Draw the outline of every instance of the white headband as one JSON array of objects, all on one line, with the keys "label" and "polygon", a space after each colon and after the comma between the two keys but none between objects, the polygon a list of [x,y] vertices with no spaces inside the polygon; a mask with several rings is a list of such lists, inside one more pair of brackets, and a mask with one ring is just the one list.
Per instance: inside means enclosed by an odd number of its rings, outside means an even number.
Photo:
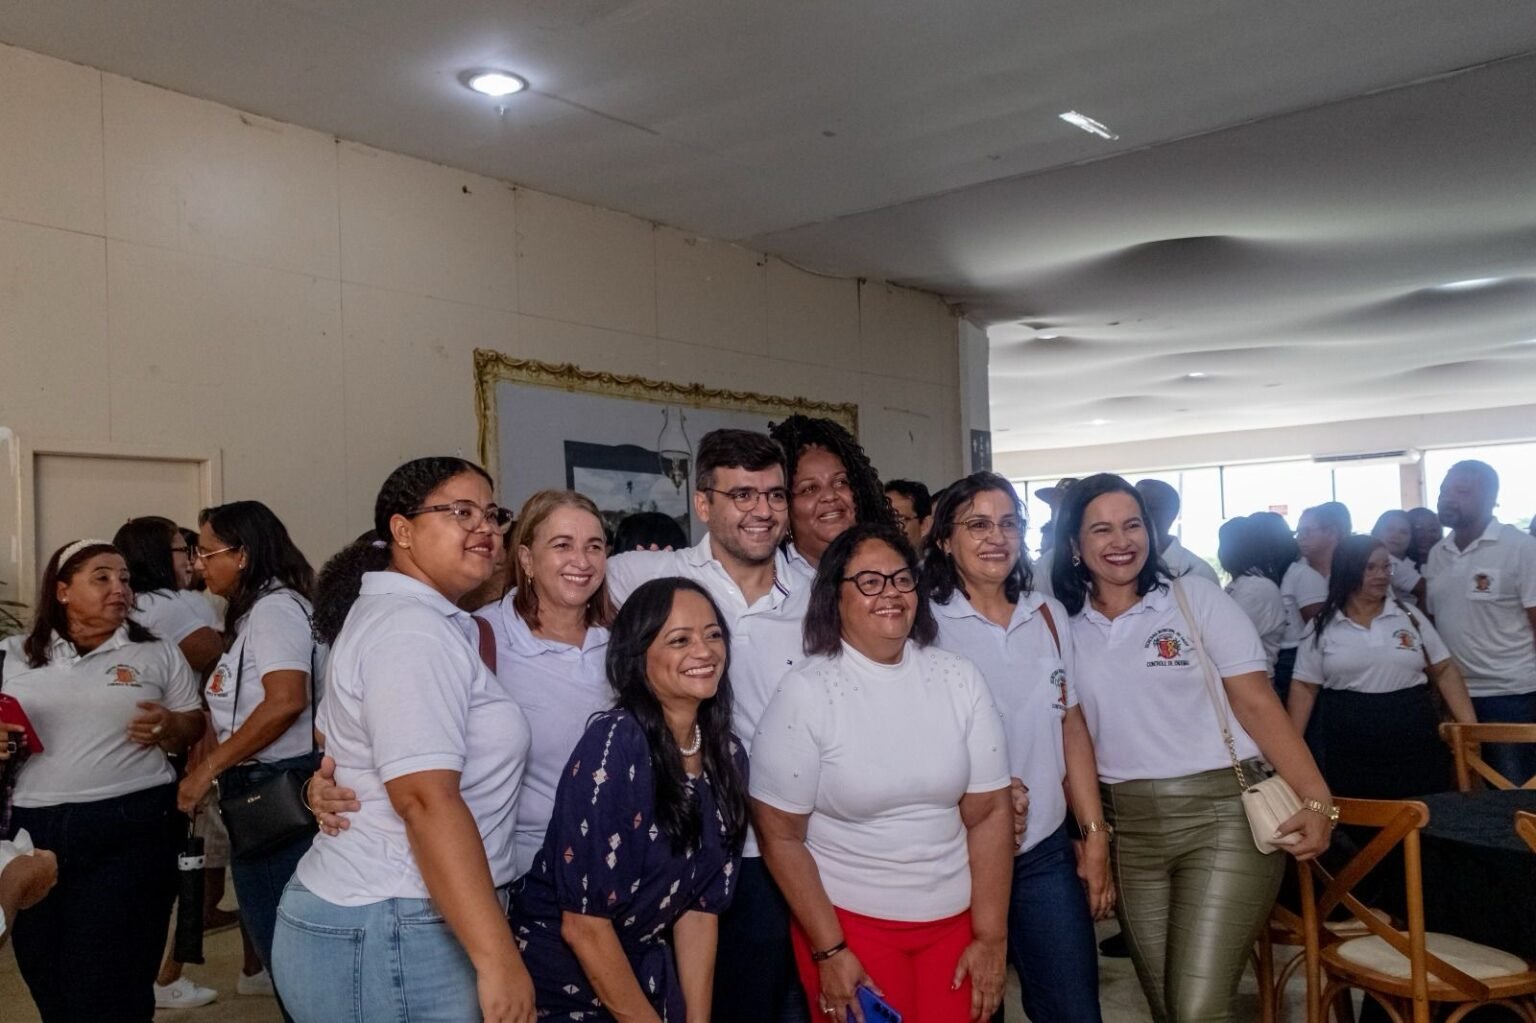
[{"label": "white headband", "polygon": [[83,539],[72,542],[62,549],[56,564],[61,567],[82,550],[94,546],[113,546],[110,541],[97,539]]}]

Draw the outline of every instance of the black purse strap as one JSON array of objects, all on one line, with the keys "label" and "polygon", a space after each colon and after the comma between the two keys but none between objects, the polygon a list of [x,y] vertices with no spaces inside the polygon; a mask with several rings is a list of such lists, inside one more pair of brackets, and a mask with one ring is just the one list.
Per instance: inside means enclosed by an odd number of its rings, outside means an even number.
[{"label": "black purse strap", "polygon": [[[316,723],[316,649],[318,645],[312,640],[310,659],[310,670],[308,674],[309,706],[311,717],[310,737],[311,741],[311,757],[318,751],[318,745],[315,739]],[[238,721],[238,704],[243,666],[244,643],[248,641],[248,636],[240,639],[241,650],[240,655],[236,657],[236,670],[234,682],[234,702],[232,710],[232,723]],[[290,591],[289,594],[298,606],[308,622],[312,623],[312,617],[297,596]],[[232,732],[240,726],[236,723]]]}]

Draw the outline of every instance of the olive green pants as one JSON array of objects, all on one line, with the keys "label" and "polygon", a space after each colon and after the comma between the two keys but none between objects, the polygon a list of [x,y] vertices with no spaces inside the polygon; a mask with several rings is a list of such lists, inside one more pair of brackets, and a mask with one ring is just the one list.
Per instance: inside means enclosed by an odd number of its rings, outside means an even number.
[{"label": "olive green pants", "polygon": [[[1157,1023],[1231,1023],[1237,985],[1277,894],[1285,865],[1284,853],[1262,854],[1254,845],[1233,772],[1229,769],[1170,779],[1130,781],[1101,787],[1106,816],[1115,829],[1111,863],[1118,894],[1118,916],[1138,977]],[[1248,776],[1261,777],[1255,766]]]}]

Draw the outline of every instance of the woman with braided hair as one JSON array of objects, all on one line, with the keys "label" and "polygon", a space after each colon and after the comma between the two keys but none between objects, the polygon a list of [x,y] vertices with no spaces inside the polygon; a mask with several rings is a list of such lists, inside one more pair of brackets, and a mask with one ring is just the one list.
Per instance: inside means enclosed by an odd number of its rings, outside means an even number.
[{"label": "woman with braided hair", "polygon": [[769,435],[784,448],[790,493],[790,528],[785,550],[791,570],[802,574],[807,585],[814,579],[816,568],[829,543],[855,523],[898,523],[878,474],[861,446],[846,428],[829,419],[796,415],[770,426]]}]

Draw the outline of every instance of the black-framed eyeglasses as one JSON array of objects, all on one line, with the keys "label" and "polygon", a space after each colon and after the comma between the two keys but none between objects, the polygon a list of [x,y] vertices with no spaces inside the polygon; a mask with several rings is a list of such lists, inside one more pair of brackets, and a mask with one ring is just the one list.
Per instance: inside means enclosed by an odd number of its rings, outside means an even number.
[{"label": "black-framed eyeglasses", "polygon": [[504,535],[512,526],[515,517],[510,510],[494,504],[484,507],[466,499],[453,502],[419,508],[407,514],[407,519],[430,513],[447,513],[467,533],[477,531],[483,523],[489,521],[494,531]]},{"label": "black-framed eyeglasses", "polygon": [[787,507],[789,496],[787,489],[782,487],[763,489],[751,487],[739,487],[723,490],[700,486],[699,490],[713,494],[718,494],[729,498],[737,509],[743,511],[750,511],[758,505],[760,499],[766,499],[768,506],[776,510],[781,510]]},{"label": "black-framed eyeglasses", "polygon": [[873,597],[878,596],[884,592],[888,585],[893,586],[898,593],[911,593],[917,588],[917,577],[910,569],[903,568],[893,573],[882,573],[871,570],[862,571],[843,578],[842,582],[851,582],[863,596]]},{"label": "black-framed eyeglasses", "polygon": [[995,529],[1005,538],[1010,540],[1019,539],[1023,530],[1022,520],[1010,516],[996,521],[983,516],[979,516],[966,519],[959,523],[972,538],[980,540],[990,536]]}]

